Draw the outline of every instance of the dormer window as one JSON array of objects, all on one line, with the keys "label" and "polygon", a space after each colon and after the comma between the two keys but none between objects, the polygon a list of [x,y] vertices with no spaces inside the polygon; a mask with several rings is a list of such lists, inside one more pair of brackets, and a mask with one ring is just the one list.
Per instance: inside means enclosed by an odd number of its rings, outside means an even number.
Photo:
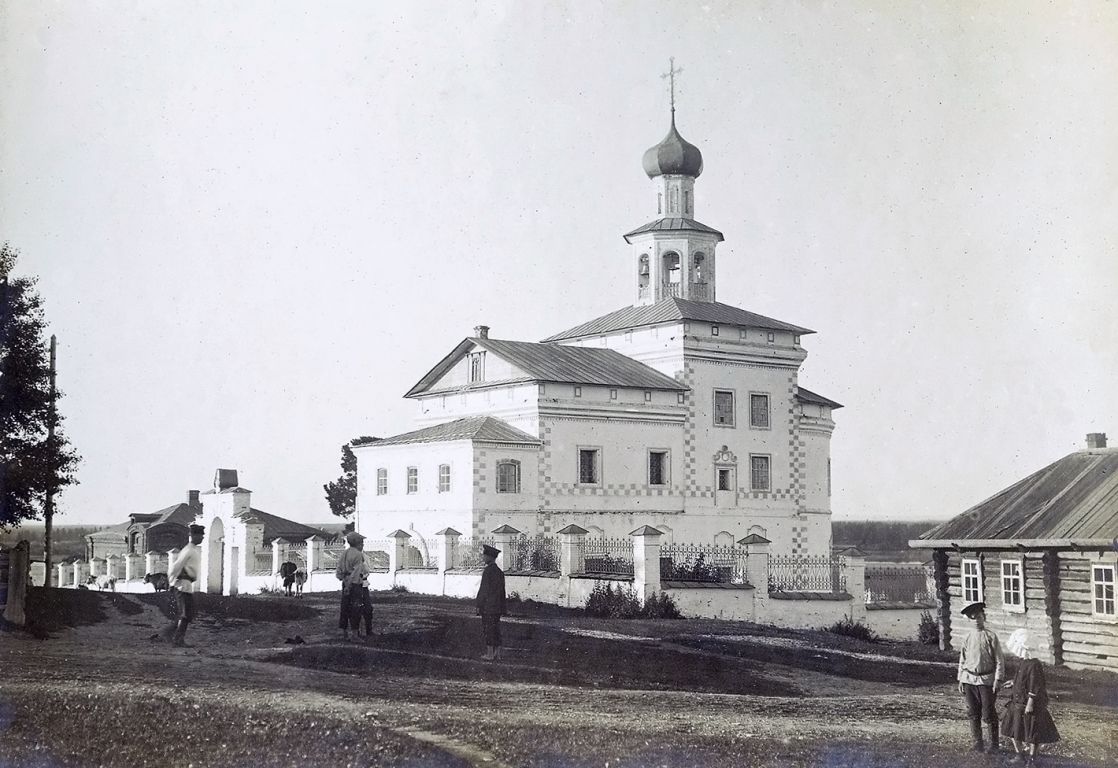
[{"label": "dormer window", "polygon": [[472,383],[484,381],[484,371],[485,351],[470,353],[468,357],[469,375],[469,382]]}]

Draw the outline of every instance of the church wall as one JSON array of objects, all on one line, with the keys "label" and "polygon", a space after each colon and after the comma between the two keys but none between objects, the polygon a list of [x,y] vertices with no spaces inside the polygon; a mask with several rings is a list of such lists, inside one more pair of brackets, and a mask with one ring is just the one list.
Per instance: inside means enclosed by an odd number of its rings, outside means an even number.
[{"label": "church wall", "polygon": [[830,512],[831,485],[830,480],[830,440],[834,427],[829,408],[804,403],[801,407],[800,432],[803,448],[803,459],[805,466],[803,478],[804,508],[809,511]]}]

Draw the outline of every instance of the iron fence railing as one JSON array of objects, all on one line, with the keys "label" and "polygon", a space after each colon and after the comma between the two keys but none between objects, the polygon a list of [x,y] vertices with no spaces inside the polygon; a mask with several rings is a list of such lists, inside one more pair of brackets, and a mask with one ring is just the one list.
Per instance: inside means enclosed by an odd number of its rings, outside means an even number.
[{"label": "iron fence railing", "polygon": [[634,573],[633,552],[633,539],[591,538],[587,537],[575,549],[575,573],[627,576],[631,577]]},{"label": "iron fence railing", "polygon": [[842,592],[846,590],[845,568],[845,558],[834,558],[827,556],[793,556],[774,556],[769,558],[769,592],[797,591],[810,592]]},{"label": "iron fence railing", "polygon": [[661,549],[660,568],[660,576],[662,580],[736,584],[748,584],[747,555],[745,549],[729,546],[697,545],[673,543],[663,545]]},{"label": "iron fence railing", "polygon": [[470,569],[483,568],[485,564],[482,555],[482,545],[494,546],[494,537],[458,537],[451,548],[451,566],[455,569]]},{"label": "iron fence railing", "polygon": [[553,537],[539,534],[535,536],[520,535],[514,543],[510,569],[516,571],[559,571],[559,549],[557,540]]},{"label": "iron fence railing", "polygon": [[273,557],[271,551],[256,552],[250,565],[253,566],[248,570],[259,572],[264,572],[271,573],[273,569]]},{"label": "iron fence railing", "polygon": [[869,604],[892,603],[914,604],[935,603],[934,580],[931,573],[931,569],[919,563],[905,564],[890,563],[886,564],[867,562],[865,572],[865,602]]}]

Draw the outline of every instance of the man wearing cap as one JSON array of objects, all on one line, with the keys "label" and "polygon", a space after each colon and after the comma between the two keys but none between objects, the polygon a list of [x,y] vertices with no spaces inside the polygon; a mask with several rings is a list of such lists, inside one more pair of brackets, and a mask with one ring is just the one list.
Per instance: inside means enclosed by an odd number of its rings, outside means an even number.
[{"label": "man wearing cap", "polygon": [[190,524],[189,529],[190,541],[180,552],[170,567],[168,573],[168,579],[175,592],[177,607],[178,621],[173,637],[173,645],[180,647],[185,646],[185,635],[188,626],[195,616],[194,594],[195,584],[200,575],[201,563],[201,550],[199,546],[203,541],[205,529],[202,525]]},{"label": "man wearing cap", "polygon": [[967,708],[974,750],[981,752],[984,748],[981,721],[986,720],[990,737],[990,753],[999,751],[999,725],[995,709],[996,694],[1004,678],[1004,666],[1002,650],[998,636],[985,626],[985,603],[976,601],[962,608],[963,615],[975,622],[975,628],[964,640],[960,650],[957,678],[959,682],[959,691],[963,694]]},{"label": "man wearing cap", "polygon": [[503,571],[496,565],[496,557],[501,551],[489,545],[483,545],[483,558],[486,564],[476,599],[477,613],[481,616],[484,639],[486,650],[481,658],[485,660],[499,660],[501,651],[500,618],[505,612],[505,583]]},{"label": "man wearing cap", "polygon": [[343,631],[343,639],[348,641],[351,617],[355,618],[357,607],[361,601],[361,586],[368,571],[363,552],[364,537],[353,530],[346,535],[347,548],[339,559],[335,576],[342,581],[342,594],[338,627]]}]

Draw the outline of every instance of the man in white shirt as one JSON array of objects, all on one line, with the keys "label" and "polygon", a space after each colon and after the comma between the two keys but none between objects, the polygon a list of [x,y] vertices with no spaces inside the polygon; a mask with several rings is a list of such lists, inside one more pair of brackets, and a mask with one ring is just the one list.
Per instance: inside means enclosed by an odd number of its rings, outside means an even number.
[{"label": "man in white shirt", "polygon": [[202,525],[192,524],[189,528],[190,541],[181,551],[175,559],[168,572],[168,578],[175,593],[178,610],[178,621],[173,640],[174,646],[183,647],[188,625],[195,615],[194,594],[196,581],[200,577],[201,561],[201,552],[200,545],[203,541],[205,529]]},{"label": "man in white shirt", "polygon": [[1004,678],[1004,661],[999,639],[995,633],[985,627],[985,605],[982,601],[967,605],[961,612],[975,623],[974,631],[967,635],[961,647],[957,675],[959,691],[963,694],[967,707],[974,750],[980,751],[984,749],[981,721],[986,720],[990,736],[990,753],[996,753],[999,749],[999,725],[995,708],[996,694]]}]

